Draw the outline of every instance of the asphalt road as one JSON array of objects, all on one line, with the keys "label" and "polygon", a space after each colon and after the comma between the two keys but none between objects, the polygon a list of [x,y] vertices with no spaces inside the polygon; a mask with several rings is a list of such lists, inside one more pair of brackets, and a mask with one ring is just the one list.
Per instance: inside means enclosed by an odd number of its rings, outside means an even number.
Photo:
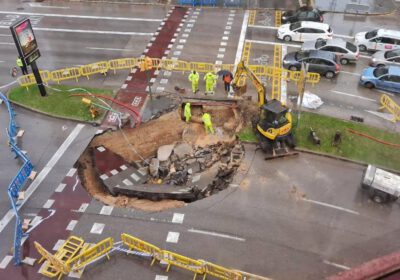
[{"label": "asphalt road", "polygon": [[[240,172],[235,178],[236,186],[217,195],[188,205],[184,208],[158,213],[147,213],[126,209],[113,209],[110,215],[99,214],[104,205],[93,199],[72,232],[90,242],[97,242],[110,235],[119,241],[119,233],[126,232],[162,247],[182,254],[277,279],[319,279],[386,253],[399,249],[398,232],[398,203],[382,206],[374,205],[358,188],[363,167],[354,164],[303,154],[297,158],[265,162],[260,152],[255,152],[253,146],[246,146],[246,157]],[[12,82],[9,71],[15,62],[16,51],[7,28],[7,20],[28,13],[36,19],[34,26],[42,56],[38,62],[39,66],[49,70],[127,56],[140,56],[168,10],[162,7],[53,2],[52,7],[33,6],[28,3],[16,4],[3,0],[0,12],[0,85]],[[241,36],[245,12],[241,10],[222,10],[196,9],[191,11],[170,51],[166,56],[184,60],[225,63],[233,63],[237,57],[237,45],[241,38],[262,42],[253,44],[250,60],[256,63],[261,56],[272,58],[273,44],[280,43],[274,38],[273,15],[259,14],[255,22],[264,28],[247,27],[245,38]],[[364,116],[368,123],[397,130],[399,128],[364,111],[378,109],[378,93],[357,87],[360,70],[367,65],[367,58],[360,58],[356,65],[345,66],[339,77],[331,81],[322,78],[321,83],[310,90],[321,97],[325,103],[319,111],[347,119],[354,114]],[[75,123],[51,119],[23,110],[18,110],[17,121],[26,132],[22,145],[28,152],[38,170],[42,169],[75,127]],[[174,268],[167,274],[161,266],[150,267],[148,261],[120,255],[85,269],[84,279],[168,279],[183,279],[192,275]],[[95,128],[85,126],[49,176],[23,209],[24,213],[37,213],[57,187],[95,132]],[[360,20],[362,16],[355,18],[326,14],[326,22],[331,22],[335,34],[352,36],[357,32],[379,26],[398,28],[397,14]],[[19,166],[8,150],[3,131],[0,135],[1,173],[0,184],[6,187]],[[172,92],[175,85],[189,88],[187,77],[180,74],[161,71],[153,87]],[[84,81],[88,85],[102,85],[118,89],[126,76],[123,74]],[[1,234],[0,263],[12,243],[12,223]],[[8,202],[3,188],[0,211],[3,216],[7,210]],[[101,234],[91,233],[94,223],[105,224]],[[0,112],[0,126],[6,128],[7,120],[4,108]],[[171,232],[178,233],[179,237],[176,243],[166,241]],[[172,222],[175,213],[185,215],[182,223]],[[296,51],[299,44],[287,46],[287,51]],[[220,83],[216,97],[223,97]],[[288,85],[289,94],[293,94],[294,86]]]}]

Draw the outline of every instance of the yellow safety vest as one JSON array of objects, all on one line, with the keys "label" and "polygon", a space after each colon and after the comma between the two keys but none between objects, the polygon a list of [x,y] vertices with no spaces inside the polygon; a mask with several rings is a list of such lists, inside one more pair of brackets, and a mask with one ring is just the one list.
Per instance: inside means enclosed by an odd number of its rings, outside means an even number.
[{"label": "yellow safety vest", "polygon": [[203,113],[202,119],[204,123],[204,124],[208,125],[212,125],[211,118],[210,114],[206,113],[204,115]]},{"label": "yellow safety vest", "polygon": [[19,58],[17,58],[16,62],[17,66],[22,67],[23,65],[23,63],[21,59]]},{"label": "yellow safety vest", "polygon": [[187,116],[191,116],[191,112],[190,103],[186,103],[185,107],[184,108],[184,113],[185,117]]},{"label": "yellow safety vest", "polygon": [[197,74],[191,73],[188,78],[189,78],[189,81],[194,82],[198,82],[199,80],[199,75],[200,74],[196,73]]}]

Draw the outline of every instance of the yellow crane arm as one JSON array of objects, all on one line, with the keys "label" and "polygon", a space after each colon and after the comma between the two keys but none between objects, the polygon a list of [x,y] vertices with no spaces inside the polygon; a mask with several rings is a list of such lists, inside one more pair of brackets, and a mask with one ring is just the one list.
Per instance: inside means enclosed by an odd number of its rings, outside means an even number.
[{"label": "yellow crane arm", "polygon": [[237,88],[237,84],[239,80],[243,73],[244,73],[250,78],[258,93],[258,100],[259,106],[265,105],[264,104],[266,100],[265,95],[265,88],[264,86],[258,77],[245,65],[244,61],[240,61],[238,65],[237,66],[236,72],[232,83],[234,88]]}]

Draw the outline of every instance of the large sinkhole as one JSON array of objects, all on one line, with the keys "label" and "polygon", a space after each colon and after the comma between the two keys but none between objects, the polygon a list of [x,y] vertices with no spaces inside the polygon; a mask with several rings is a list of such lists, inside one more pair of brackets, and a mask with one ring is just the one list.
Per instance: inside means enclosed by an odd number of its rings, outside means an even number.
[{"label": "large sinkhole", "polygon": [[[194,103],[192,105],[192,120],[189,124],[184,122],[181,108],[163,115],[159,118],[146,123],[134,128],[125,128],[121,130],[109,131],[95,137],[78,160],[78,171],[82,184],[93,197],[108,205],[133,208],[149,211],[160,211],[166,209],[180,207],[188,203],[205,198],[228,188],[244,154],[243,146],[236,139],[236,132],[241,128],[241,119],[234,104],[206,103]],[[215,135],[207,135],[201,120],[202,111],[211,113]]]}]

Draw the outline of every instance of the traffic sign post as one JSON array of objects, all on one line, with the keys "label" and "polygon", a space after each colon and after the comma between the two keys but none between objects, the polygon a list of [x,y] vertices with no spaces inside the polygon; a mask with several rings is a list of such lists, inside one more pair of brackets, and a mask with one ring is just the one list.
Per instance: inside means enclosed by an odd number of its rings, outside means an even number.
[{"label": "traffic sign post", "polygon": [[38,68],[36,64],[36,60],[40,57],[40,52],[38,48],[37,42],[29,19],[25,18],[9,26],[20,57],[25,67],[26,66],[30,65],[33,73],[35,77],[41,96],[46,96],[46,91]]}]

